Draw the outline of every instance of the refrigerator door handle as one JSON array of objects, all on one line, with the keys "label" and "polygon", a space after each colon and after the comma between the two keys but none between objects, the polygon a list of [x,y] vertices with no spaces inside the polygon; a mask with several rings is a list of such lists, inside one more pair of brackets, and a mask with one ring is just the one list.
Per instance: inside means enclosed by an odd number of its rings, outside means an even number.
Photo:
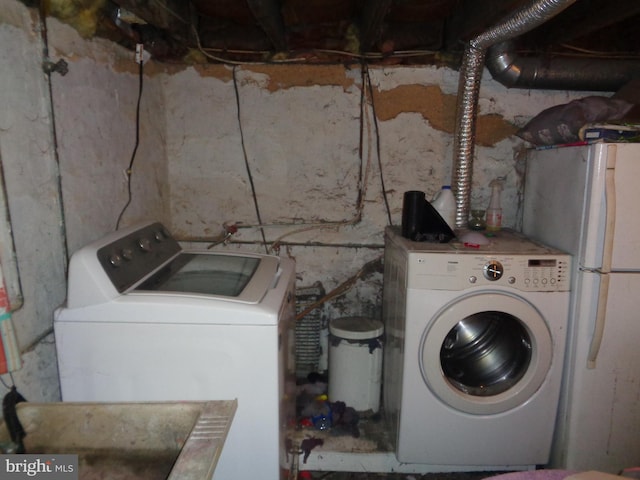
[{"label": "refrigerator door handle", "polygon": [[615,229],[616,205],[616,197],[615,172],[614,168],[607,168],[605,174],[605,225],[603,249],[602,266],[600,271],[605,274],[610,272],[611,268],[613,252],[613,244]]},{"label": "refrigerator door handle", "polygon": [[606,210],[604,240],[603,249],[602,266],[598,273],[600,273],[600,284],[594,329],[587,359],[587,369],[596,369],[596,362],[604,333],[609,285],[609,274],[611,270],[612,257],[613,253],[613,242],[615,227],[616,204],[615,197],[616,193],[615,178],[614,176],[615,172],[614,168],[607,168],[605,174],[605,196]]},{"label": "refrigerator door handle", "polygon": [[606,274],[600,274],[600,284],[594,329],[587,359],[587,369],[596,369],[596,362],[604,334],[609,286],[610,275]]}]

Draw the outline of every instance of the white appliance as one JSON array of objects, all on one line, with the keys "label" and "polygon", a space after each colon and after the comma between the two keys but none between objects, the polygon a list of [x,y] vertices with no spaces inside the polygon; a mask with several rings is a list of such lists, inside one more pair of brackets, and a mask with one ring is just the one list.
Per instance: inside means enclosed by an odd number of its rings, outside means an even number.
[{"label": "white appliance", "polygon": [[257,477],[274,480],[282,477],[286,466],[285,435],[287,423],[295,418],[295,374],[293,357],[294,285],[294,262],[289,259],[263,255],[184,251],[159,222],[115,232],[77,251],[70,260],[67,303],[55,312],[54,324],[63,401],[161,401],[238,399],[238,407],[214,475],[215,480],[252,480]]},{"label": "white appliance", "polygon": [[574,254],[572,299],[565,375],[552,465],[570,469],[593,470],[617,473],[623,468],[640,465],[640,253],[640,217],[637,212],[640,201],[640,145],[603,143],[582,147],[570,147],[530,152],[527,162],[523,224],[524,233]]},{"label": "white appliance", "polygon": [[386,229],[383,309],[386,337],[383,373],[385,414],[396,442],[396,457],[402,462],[433,465],[434,470],[513,470],[531,469],[548,461],[560,389],[566,328],[568,318],[571,256],[534,242],[517,233],[502,230],[490,238],[490,244],[470,247],[457,242],[439,244],[414,242],[402,237],[397,227]]}]

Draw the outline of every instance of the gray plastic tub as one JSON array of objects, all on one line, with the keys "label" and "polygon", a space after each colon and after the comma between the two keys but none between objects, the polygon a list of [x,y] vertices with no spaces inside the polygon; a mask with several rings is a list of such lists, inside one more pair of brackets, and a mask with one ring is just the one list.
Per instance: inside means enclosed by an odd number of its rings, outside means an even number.
[{"label": "gray plastic tub", "polygon": [[[134,479],[209,480],[212,476],[238,403],[233,401],[137,403],[19,403],[16,409],[18,417],[26,433],[23,443],[27,454],[78,454],[80,479],[104,479],[117,480]],[[0,444],[11,444],[11,439],[4,422],[0,426]]]}]

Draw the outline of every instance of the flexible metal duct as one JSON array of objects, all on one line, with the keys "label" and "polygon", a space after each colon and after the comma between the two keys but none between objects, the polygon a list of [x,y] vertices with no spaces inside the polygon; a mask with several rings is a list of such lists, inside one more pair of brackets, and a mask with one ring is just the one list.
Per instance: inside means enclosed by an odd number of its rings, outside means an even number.
[{"label": "flexible metal duct", "polygon": [[514,50],[514,42],[508,41],[493,45],[487,52],[486,66],[495,80],[510,88],[547,89],[614,92],[633,79],[640,77],[640,60],[610,59],[566,58],[561,59],[533,57],[520,57]]},{"label": "flexible metal duct", "polygon": [[487,49],[495,44],[506,41],[524,33],[544,23],[577,1],[575,0],[536,0],[508,16],[492,28],[472,39],[465,49],[461,67],[457,101],[456,124],[454,134],[454,169],[452,181],[456,197],[456,227],[465,227],[468,220],[475,140],[475,130],[480,83]]}]

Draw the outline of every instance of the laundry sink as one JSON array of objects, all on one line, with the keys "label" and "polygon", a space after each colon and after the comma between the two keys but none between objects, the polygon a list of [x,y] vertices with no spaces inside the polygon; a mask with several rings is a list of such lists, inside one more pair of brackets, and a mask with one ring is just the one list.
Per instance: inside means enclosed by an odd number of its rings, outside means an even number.
[{"label": "laundry sink", "polygon": [[[134,479],[151,480],[170,479],[193,480],[210,479],[213,473],[237,407],[236,400],[199,402],[121,403],[76,403],[66,402],[44,403],[19,403],[16,408],[17,415],[26,434],[23,441],[26,454],[78,454],[79,479],[98,479],[123,480]],[[4,421],[0,426],[0,444],[6,445],[12,442]]]}]

